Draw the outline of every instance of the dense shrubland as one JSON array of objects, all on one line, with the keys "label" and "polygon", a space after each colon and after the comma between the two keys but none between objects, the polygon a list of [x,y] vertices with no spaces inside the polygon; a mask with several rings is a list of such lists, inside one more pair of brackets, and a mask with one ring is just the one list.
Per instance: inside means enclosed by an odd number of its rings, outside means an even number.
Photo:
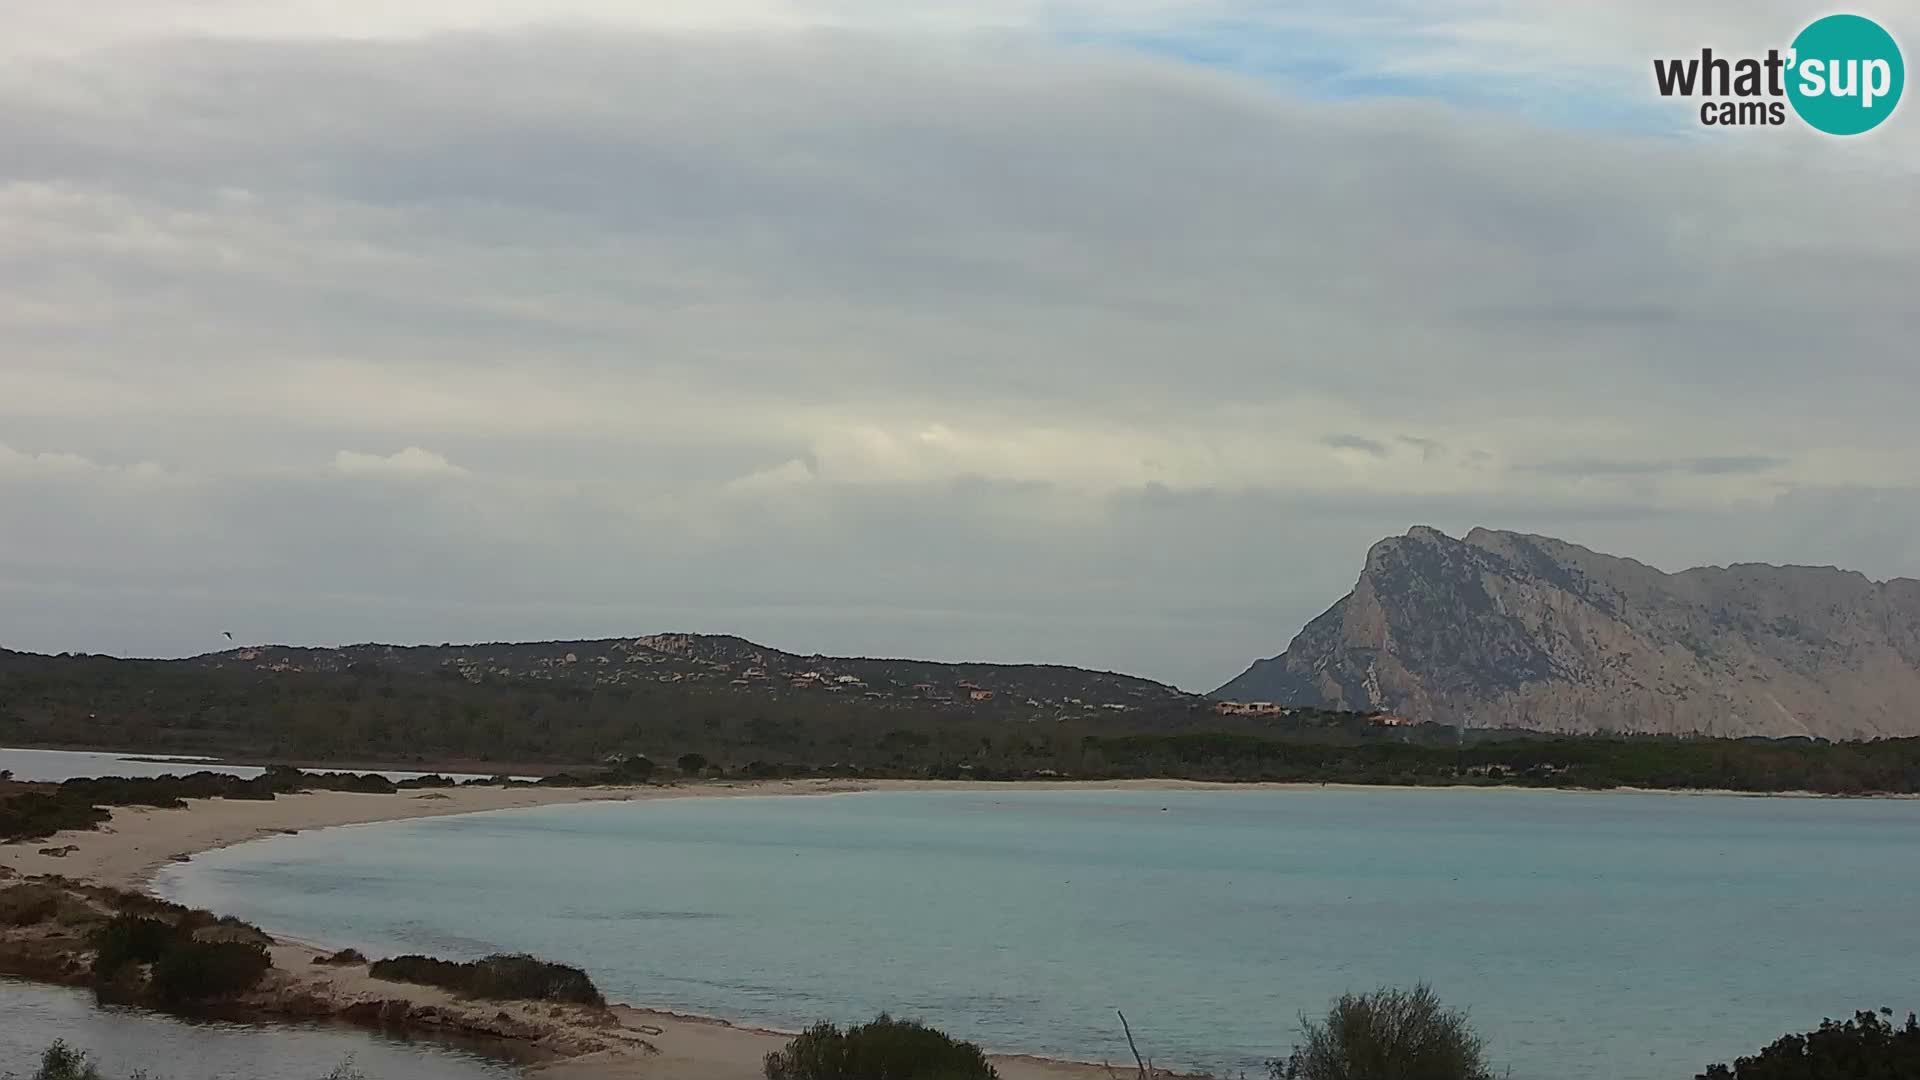
[{"label": "dense shrubland", "polygon": [[843,1030],[830,1023],[816,1024],[764,1059],[765,1080],[997,1080],[997,1073],[979,1047],[913,1021],[901,1021],[882,1014],[873,1021]]},{"label": "dense shrubland", "polygon": [[[184,808],[188,799],[220,798],[271,801],[279,795],[318,790],[389,794],[402,791],[456,786],[454,781],[435,774],[394,782],[378,774],[340,774],[307,772],[287,767],[271,767],[260,777],[244,779],[204,770],[185,775],[144,778],[107,777],[69,780],[58,784],[12,784],[13,793],[0,795],[0,842],[42,839],[62,830],[94,828],[108,820],[107,806],[141,806],[171,809]],[[643,782],[653,771],[652,764],[641,759],[572,774],[562,773],[542,778],[537,784],[555,786]],[[467,780],[461,786],[477,784],[515,785],[521,783],[498,777],[488,780]]]},{"label": "dense shrubland", "polygon": [[[1287,717],[1220,717],[1198,700],[1153,701],[1130,709],[1041,714],[1012,705],[982,712],[909,702],[876,703],[817,692],[771,698],[700,684],[639,683],[599,687],[523,678],[447,678],[366,668],[340,672],[268,672],[81,657],[0,656],[0,745],[72,745],[237,755],[257,759],[510,762],[573,766],[579,783],[612,759],[627,761],[623,778],[849,776],[933,778],[1136,777],[1442,785],[1481,784],[1582,787],[1725,788],[1750,791],[1920,792],[1920,738],[1832,744],[1803,740],[1736,740],[1665,737],[1541,737],[1509,732],[1461,732],[1435,725],[1384,728],[1357,714],[1301,710]],[[37,830],[88,816],[76,797],[23,804],[0,813],[0,825]],[[254,783],[219,792],[227,797],[268,797],[272,785]]]},{"label": "dense shrubland", "polygon": [[242,993],[254,987],[272,964],[265,947],[272,939],[247,923],[126,891],[53,877],[15,882],[0,888],[0,927],[33,930],[11,938],[0,952],[0,972],[71,982],[90,982],[103,998],[176,1008]]},{"label": "dense shrubland", "polygon": [[1103,774],[1129,776],[1192,776],[1216,779],[1448,786],[1461,784],[1577,788],[1722,789],[1759,792],[1808,791],[1841,794],[1920,791],[1920,738],[1834,744],[1791,740],[1740,740],[1661,737],[1502,737],[1441,746],[1385,741],[1362,744],[1319,744],[1249,735],[1193,733],[1088,737],[1082,751],[1101,762]]},{"label": "dense shrubland", "polygon": [[392,793],[402,786],[422,787],[451,784],[442,778],[427,778],[398,785],[376,774],[322,774],[275,767],[259,777],[247,779],[202,770],[185,775],[150,778],[107,777],[68,780],[57,785],[11,785],[21,790],[0,796],[0,842],[40,839],[68,829],[91,829],[106,820],[110,806],[184,807],[187,799],[213,798],[271,800],[278,795],[304,790],[331,790]]},{"label": "dense shrubland", "polygon": [[[221,924],[184,916],[173,920],[123,913],[115,916],[96,932],[93,977],[103,996],[145,999],[164,1006],[176,1007],[240,994],[254,987],[273,965],[263,943],[269,939],[249,926],[238,935],[205,935],[201,931]],[[144,980],[137,969],[145,969]]]},{"label": "dense shrubland", "polygon": [[[256,987],[272,966],[271,938],[252,924],[125,890],[51,876],[0,885],[0,929],[36,928],[0,943],[0,972],[93,986],[102,999],[178,1009],[240,995]],[[463,996],[496,1001],[529,1000],[603,1007],[604,999],[584,970],[519,954],[498,954],[471,962],[452,962],[413,954],[373,962],[368,973],[382,979],[441,987]],[[351,949],[316,958],[317,964],[365,965],[366,957]]]},{"label": "dense shrubland", "polygon": [[1911,1012],[1903,1025],[1897,1027],[1890,1021],[1891,1011],[1883,1008],[1880,1015],[1863,1010],[1844,1023],[1826,1019],[1815,1032],[1785,1035],[1753,1056],[1738,1058],[1733,1065],[1715,1064],[1696,1076],[1696,1080],[1908,1080],[1920,1076],[1920,1024]]},{"label": "dense shrubland", "polygon": [[523,954],[495,954],[473,962],[455,962],[413,954],[373,961],[368,972],[377,979],[439,987],[464,996],[492,1000],[542,1000],[601,1007],[606,1001],[588,975],[579,968],[545,961]]}]

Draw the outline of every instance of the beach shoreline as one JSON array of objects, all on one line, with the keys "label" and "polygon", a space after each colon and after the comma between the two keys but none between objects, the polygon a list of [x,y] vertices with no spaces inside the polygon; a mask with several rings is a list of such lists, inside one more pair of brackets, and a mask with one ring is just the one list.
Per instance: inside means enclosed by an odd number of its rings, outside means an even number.
[{"label": "beach shoreline", "polygon": [[[873,780],[845,778],[589,787],[472,786],[379,793],[317,791],[283,795],[271,801],[192,799],[185,810],[117,806],[101,829],[67,831],[45,841],[0,845],[0,877],[50,875],[153,895],[154,880],[165,867],[203,853],[275,835],[405,820],[591,803],[727,797],[814,797],[878,792],[1103,791],[1418,791],[1432,788],[1302,783],[1226,783],[1164,779],[1087,781],[973,781]],[[530,1045],[546,1061],[529,1067],[530,1074],[562,1080],[674,1077],[684,1080],[756,1080],[765,1055],[783,1045],[793,1034],[657,1005],[613,1003],[604,1018],[562,1017],[557,1010],[475,1008],[433,988],[373,980],[362,967],[323,964],[330,947],[280,936],[269,925],[276,968],[287,973],[275,997],[347,1017],[391,1022],[402,1016]],[[1011,1053],[992,1056],[1005,1080],[1106,1080],[1108,1069],[1098,1064]],[[1618,794],[1757,795],[1749,792],[1609,790]],[[1504,786],[1497,790],[1566,793],[1567,789]],[[1832,798],[1811,793],[1778,793],[1800,797]],[[1455,785],[1483,792],[1494,786]]]},{"label": "beach shoreline", "polygon": [[[466,785],[447,788],[406,789],[393,793],[314,791],[283,795],[273,801],[190,799],[186,810],[123,806],[111,808],[111,818],[98,830],[70,830],[43,841],[0,845],[0,864],[23,876],[55,874],[120,888],[146,891],[155,875],[167,864],[251,840],[313,829],[592,802],[636,802],[684,798],[813,796],[884,792],[1108,791],[1278,791],[1431,792],[1454,791],[1566,794],[1662,795],[1696,797],[1846,799],[1915,799],[1911,794],[1842,795],[1804,791],[1756,792],[1725,789],[1565,788],[1512,785],[1378,785],[1345,783],[1204,781],[1179,779],[1045,780],[1006,781],[811,778],[570,787]],[[71,849],[59,858],[40,854],[47,846]]]},{"label": "beach shoreline", "polygon": [[[561,788],[479,786],[380,793],[321,791],[282,795],[272,801],[192,799],[184,810],[117,806],[101,829],[65,831],[43,841],[0,845],[0,879],[17,880],[46,875],[153,895],[154,880],[164,867],[209,851],[288,833],[427,818],[601,802],[642,802],[677,798],[822,796],[884,791],[1032,789],[1039,786],[1078,790],[1168,790],[1230,786],[1173,781],[1051,782],[889,781],[826,779]],[[528,1075],[555,1080],[759,1080],[765,1055],[784,1046],[794,1033],[644,1004],[610,1003],[604,1016],[532,1004],[463,1002],[436,988],[373,980],[363,966],[324,963],[333,947],[287,937],[269,925],[276,978],[264,1016],[332,1015],[349,1020],[453,1031],[525,1046]],[[1108,1080],[1105,1064],[1010,1053],[990,1055],[1004,1080]]]}]

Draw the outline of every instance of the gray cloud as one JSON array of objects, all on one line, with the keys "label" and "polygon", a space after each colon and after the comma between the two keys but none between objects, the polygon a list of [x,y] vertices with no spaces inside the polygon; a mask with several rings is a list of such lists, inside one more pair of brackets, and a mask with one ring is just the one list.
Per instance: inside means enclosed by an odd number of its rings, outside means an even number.
[{"label": "gray cloud", "polygon": [[1334,449],[1356,450],[1377,457],[1385,457],[1388,453],[1388,447],[1380,441],[1353,434],[1335,434],[1327,436],[1321,440],[1324,445]]},{"label": "gray cloud", "polygon": [[74,56],[0,74],[0,390],[0,642],[23,647],[192,652],[234,622],[286,640],[485,638],[697,628],[760,634],[801,649],[1069,660],[1210,686],[1287,637],[1348,587],[1369,542],[1416,521],[1550,531],[1651,561],[1842,560],[1880,576],[1920,569],[1893,529],[1913,507],[1909,282],[1920,278],[1920,215],[1884,213],[1911,196],[1907,177],[1836,168],[1835,154],[1781,160],[1739,147],[1549,132],[1420,104],[1311,102],[1174,65],[1021,41],[989,48],[842,34],[672,35],[548,30],[377,41],[170,42]]},{"label": "gray cloud", "polygon": [[1650,477],[1673,474],[1685,474],[1699,476],[1733,476],[1770,472],[1789,465],[1788,459],[1774,456],[1749,454],[1657,460],[1621,460],[1586,458],[1527,463],[1516,466],[1520,471],[1557,476],[1580,477]]}]

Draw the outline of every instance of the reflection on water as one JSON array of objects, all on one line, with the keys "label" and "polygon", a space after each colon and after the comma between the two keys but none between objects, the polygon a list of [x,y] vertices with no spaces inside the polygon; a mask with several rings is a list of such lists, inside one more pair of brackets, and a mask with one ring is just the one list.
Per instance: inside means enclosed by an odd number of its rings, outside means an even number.
[{"label": "reflection on water", "polygon": [[131,1008],[97,1005],[88,991],[0,979],[0,1075],[30,1076],[44,1048],[57,1038],[89,1053],[107,1078],[119,1078],[141,1069],[157,1080],[317,1080],[345,1061],[369,1080],[509,1080],[521,1074],[515,1067],[448,1044],[403,1040],[343,1026],[303,1024],[250,1025],[227,1022],[190,1022]]}]

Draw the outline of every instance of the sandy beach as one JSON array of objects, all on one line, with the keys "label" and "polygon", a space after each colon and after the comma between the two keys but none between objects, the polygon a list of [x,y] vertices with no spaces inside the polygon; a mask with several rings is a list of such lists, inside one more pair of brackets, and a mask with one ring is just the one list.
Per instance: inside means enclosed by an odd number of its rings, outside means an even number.
[{"label": "sandy beach", "polygon": [[[376,822],[595,801],[646,801],[683,798],[839,795],[870,791],[989,790],[1297,790],[1351,787],[1308,784],[1220,784],[1177,780],[1009,782],[811,779],[801,780],[578,788],[504,788],[481,786],[374,794],[325,791],[286,795],[269,802],[216,799],[191,801],[186,809],[116,808],[100,830],[65,832],[44,841],[0,846],[0,877],[49,874],[126,889],[145,890],[160,868],[202,852],[277,834]],[[585,1080],[656,1077],[683,1080],[757,1080],[765,1054],[783,1045],[787,1035],[635,1004],[618,1004],[605,1014],[537,1004],[464,1002],[432,988],[373,980],[363,966],[318,965],[326,945],[281,939],[275,950],[274,1001],[301,1003],[319,1013],[392,1020],[399,1014],[522,1042],[547,1060],[531,1069],[542,1077]],[[995,1064],[1006,1080],[1108,1080],[1106,1067],[1001,1054]],[[1560,794],[1556,789],[1462,787],[1457,790]],[[1126,1047],[1116,1034],[1114,1063],[1126,1058]],[[1740,794],[1696,791],[1669,794]],[[1368,788],[1362,790],[1450,790]],[[861,1017],[836,1017],[843,1024]]]},{"label": "sandy beach", "polygon": [[[194,854],[264,837],[319,828],[590,801],[644,801],[670,798],[827,795],[880,790],[992,789],[1003,785],[962,782],[834,780],[797,780],[669,786],[574,788],[462,788],[380,794],[313,792],[282,796],[270,802],[216,799],[190,801],[186,809],[113,808],[111,819],[98,831],[71,831],[43,841],[0,846],[0,865],[22,876],[50,874],[122,888],[145,889],[159,868]],[[371,1015],[403,1008],[489,1026],[504,1037],[525,1042],[550,1060],[530,1067],[530,1074],[555,1080],[759,1080],[763,1056],[785,1044],[784,1034],[629,1004],[614,1005],[608,1016],[538,1003],[466,1003],[434,988],[374,980],[363,966],[331,966],[315,962],[328,951],[323,944],[281,940],[272,951],[277,970],[275,996],[343,1015]],[[995,1065],[1004,1080],[1109,1080],[1105,1066],[996,1054]],[[1108,783],[1045,785],[1081,789],[1176,789],[1214,786],[1175,781],[1125,781]],[[1116,1066],[1127,1050],[1116,1037]]]}]

